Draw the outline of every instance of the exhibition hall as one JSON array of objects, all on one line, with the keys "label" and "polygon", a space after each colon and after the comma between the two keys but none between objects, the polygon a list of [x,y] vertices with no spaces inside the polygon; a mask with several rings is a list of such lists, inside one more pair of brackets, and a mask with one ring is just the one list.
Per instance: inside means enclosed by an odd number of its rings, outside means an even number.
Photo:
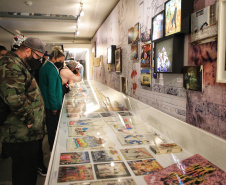
[{"label": "exhibition hall", "polygon": [[226,0],[61,0],[0,0],[0,6],[0,185],[195,185],[226,185],[226,21]]}]

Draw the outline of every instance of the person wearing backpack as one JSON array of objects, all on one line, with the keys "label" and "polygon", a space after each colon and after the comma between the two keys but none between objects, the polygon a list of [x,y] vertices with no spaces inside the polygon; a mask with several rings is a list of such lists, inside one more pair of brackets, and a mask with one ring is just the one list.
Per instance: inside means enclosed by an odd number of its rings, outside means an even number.
[{"label": "person wearing backpack", "polygon": [[43,56],[45,51],[45,43],[37,38],[27,38],[15,52],[8,52],[4,57],[0,59],[0,100],[1,98],[0,107],[0,133],[1,141],[4,142],[7,149],[12,160],[12,185],[36,185],[39,150],[39,140],[42,139],[44,130],[43,122],[44,116],[44,102],[42,98],[40,90],[35,80],[28,71],[29,67],[28,62],[32,61],[35,62],[41,62]]}]

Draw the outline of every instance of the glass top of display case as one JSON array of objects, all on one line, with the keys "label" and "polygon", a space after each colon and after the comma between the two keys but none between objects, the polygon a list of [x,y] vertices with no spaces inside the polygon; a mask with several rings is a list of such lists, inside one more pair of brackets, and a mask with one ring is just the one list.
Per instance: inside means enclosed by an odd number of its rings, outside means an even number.
[{"label": "glass top of display case", "polygon": [[[79,185],[96,184],[101,185],[114,184],[133,185],[150,184],[155,181],[161,179],[161,174],[170,181],[182,170],[184,176],[188,175],[186,170],[183,165],[193,168],[197,158],[200,163],[204,162],[208,165],[208,161],[197,155],[193,156],[175,143],[165,137],[140,118],[135,115],[128,104],[125,95],[120,97],[110,92],[107,97],[106,94],[96,90],[94,85],[87,81],[79,83],[75,83],[70,92],[65,96],[53,149],[46,179],[45,185],[67,184],[68,185]],[[174,177],[166,173],[168,168],[178,172]],[[223,173],[216,166],[219,174]],[[184,159],[184,163],[180,162]]]}]

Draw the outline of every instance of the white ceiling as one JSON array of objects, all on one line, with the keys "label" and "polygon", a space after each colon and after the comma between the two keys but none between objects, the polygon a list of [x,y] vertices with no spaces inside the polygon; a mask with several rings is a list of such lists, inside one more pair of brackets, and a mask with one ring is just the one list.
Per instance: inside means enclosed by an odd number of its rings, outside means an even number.
[{"label": "white ceiling", "polygon": [[80,2],[83,1],[83,9],[86,15],[80,17],[80,21],[78,24],[78,29],[80,33],[78,36],[75,36],[76,24],[76,20],[43,19],[33,19],[30,17],[26,18],[4,17],[0,17],[0,43],[12,42],[13,34],[16,36],[18,31],[27,37],[37,37],[48,43],[84,43],[82,44],[90,43],[91,38],[92,38],[97,30],[119,1],[120,0],[32,0],[32,6],[28,7],[25,3],[26,0],[0,0],[0,12],[13,12],[30,13],[53,14],[74,15],[75,17],[79,14],[80,10]]}]

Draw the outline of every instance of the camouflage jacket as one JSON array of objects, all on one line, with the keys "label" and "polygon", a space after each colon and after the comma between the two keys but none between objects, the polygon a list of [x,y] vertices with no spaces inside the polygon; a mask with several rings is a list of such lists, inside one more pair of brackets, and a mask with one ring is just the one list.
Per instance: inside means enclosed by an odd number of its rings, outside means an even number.
[{"label": "camouflage jacket", "polygon": [[[27,66],[22,60],[22,59],[12,52],[8,52],[5,56],[0,59],[0,96],[4,101],[5,103],[9,105],[11,111],[9,115],[4,123],[0,123],[0,134],[2,142],[10,143],[27,142],[40,139],[43,137],[43,133],[44,129],[43,127],[44,111],[44,103],[41,94],[40,90],[34,78],[32,78]],[[27,125],[30,125],[33,124],[29,129]],[[31,84],[26,88],[28,89],[24,88],[29,84]]]}]

